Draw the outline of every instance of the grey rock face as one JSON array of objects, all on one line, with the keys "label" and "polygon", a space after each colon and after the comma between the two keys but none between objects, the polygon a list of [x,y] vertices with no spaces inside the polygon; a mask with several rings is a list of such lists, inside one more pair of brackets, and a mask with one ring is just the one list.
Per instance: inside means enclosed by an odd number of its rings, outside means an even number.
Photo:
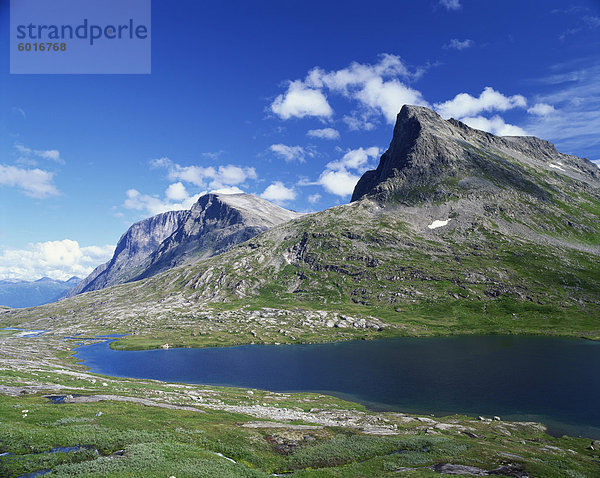
[{"label": "grey rock face", "polygon": [[112,285],[129,281],[141,272],[140,267],[147,259],[150,254],[156,250],[163,240],[172,234],[179,226],[188,211],[170,211],[138,222],[132,225],[120,239],[117,244],[114,255],[110,261],[97,267],[92,273],[69,292],[68,297],[92,290],[97,290]]},{"label": "grey rock face", "polygon": [[378,167],[365,173],[356,185],[351,201],[356,201],[366,196],[383,201],[391,199],[408,205],[427,200],[445,201],[454,192],[448,187],[452,177],[461,179],[460,187],[481,189],[491,193],[498,192],[497,188],[508,188],[526,193],[543,200],[548,194],[530,179],[529,168],[558,172],[577,181],[600,180],[600,170],[590,162],[558,152],[550,142],[533,137],[499,137],[470,127],[454,119],[444,120],[436,113],[428,108],[405,105],[398,115],[389,149],[381,157]]},{"label": "grey rock face", "polygon": [[213,256],[249,239],[274,226],[301,216],[300,214],[284,209],[258,197],[248,194],[208,194],[201,197],[189,211],[172,211],[149,218],[134,224],[119,240],[113,258],[108,262],[99,266],[69,293],[69,297],[85,292],[104,288],[113,285],[148,277],[176,266]]},{"label": "grey rock face", "polygon": [[240,243],[244,242],[274,226],[301,216],[301,214],[289,211],[253,195],[243,194],[208,194],[200,198],[183,219],[180,227],[157,248],[148,259],[143,272],[135,278],[139,279],[148,277],[173,267],[219,254]]}]

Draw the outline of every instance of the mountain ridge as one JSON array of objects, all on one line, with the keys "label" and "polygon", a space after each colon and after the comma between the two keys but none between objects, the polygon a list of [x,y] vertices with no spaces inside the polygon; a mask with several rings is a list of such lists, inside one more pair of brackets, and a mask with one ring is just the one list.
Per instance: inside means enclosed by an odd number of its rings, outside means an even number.
[{"label": "mountain ridge", "polygon": [[16,308],[31,307],[57,301],[64,297],[81,279],[74,276],[65,281],[45,277],[32,281],[13,279],[8,279],[0,280],[0,305]]},{"label": "mountain ridge", "polygon": [[547,333],[600,338],[600,178],[589,161],[558,153],[541,140],[498,138],[453,121],[444,121],[434,112],[412,115],[416,107],[409,107],[402,114],[411,119],[405,132],[403,118],[398,119],[390,147],[381,157],[388,173],[369,189],[357,186],[360,199],[280,224],[217,256],[176,267],[138,282],[124,284],[54,305],[2,315],[3,319],[25,322],[40,328],[48,324],[73,324],[95,328],[115,328],[132,334],[123,343],[156,346],[165,343],[218,345],[223,336],[234,343],[338,340],[376,335],[422,335],[460,333]]},{"label": "mountain ridge", "polygon": [[132,225],[120,238],[110,261],[97,267],[94,271],[69,293],[69,297],[85,292],[102,289],[112,285],[143,279],[184,263],[191,262],[215,255],[251,238],[269,228],[281,223],[301,216],[301,214],[286,210],[254,195],[242,193],[234,194],[210,193],[201,196],[189,210],[171,211],[147,218]]}]

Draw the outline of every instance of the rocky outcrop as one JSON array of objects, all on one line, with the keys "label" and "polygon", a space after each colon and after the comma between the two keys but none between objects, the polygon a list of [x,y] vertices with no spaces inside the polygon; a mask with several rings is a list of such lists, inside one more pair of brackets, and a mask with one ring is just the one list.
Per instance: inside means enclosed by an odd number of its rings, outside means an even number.
[{"label": "rocky outcrop", "polygon": [[239,244],[274,226],[301,216],[300,214],[284,209],[258,197],[248,194],[211,194],[201,196],[189,211],[173,211],[157,215],[134,224],[119,240],[113,258],[108,262],[99,266],[69,293],[69,297],[84,292],[101,289],[113,285],[149,277],[176,266],[219,254]]},{"label": "rocky outcrop", "polygon": [[477,188],[482,192],[497,194],[500,189],[507,188],[528,194],[538,199],[547,199],[547,192],[539,186],[531,174],[530,168],[559,172],[577,181],[600,180],[600,170],[590,161],[559,153],[552,143],[533,137],[500,137],[472,128],[454,119],[444,120],[435,112],[425,107],[405,105],[398,114],[390,146],[381,157],[377,168],[366,172],[356,185],[351,201],[356,201],[366,196],[383,202],[391,200],[408,205],[418,204],[424,201],[441,202],[460,195],[453,186],[456,178],[463,180],[462,187]]},{"label": "rocky outcrop", "polygon": [[122,235],[118,242],[112,259],[106,263],[99,266],[86,278],[69,291],[68,298],[84,292],[101,289],[108,286],[129,281],[141,272],[140,268],[152,252],[156,250],[159,245],[178,228],[188,211],[170,211],[135,223]]},{"label": "rocky outcrop", "polygon": [[207,194],[197,201],[183,219],[180,227],[157,248],[149,258],[143,272],[139,274],[138,279],[148,277],[173,267],[219,254],[245,241],[274,226],[301,216],[300,214],[284,209],[254,195],[239,193],[241,194]]}]

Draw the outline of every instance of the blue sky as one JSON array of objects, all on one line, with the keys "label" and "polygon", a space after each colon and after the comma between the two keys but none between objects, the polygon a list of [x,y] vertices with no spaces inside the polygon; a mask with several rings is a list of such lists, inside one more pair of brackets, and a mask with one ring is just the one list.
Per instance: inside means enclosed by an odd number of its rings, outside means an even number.
[{"label": "blue sky", "polygon": [[9,75],[8,1],[0,2],[0,277],[35,279],[45,275],[63,279],[73,274],[84,275],[109,257],[120,235],[135,221],[168,209],[187,207],[204,191],[237,189],[262,196],[293,210],[315,211],[348,201],[354,182],[367,169],[374,167],[391,139],[394,115],[404,103],[422,104],[496,134],[531,134],[553,141],[561,151],[599,160],[600,152],[600,2],[435,0],[382,2],[266,1],[208,2],[152,0],[152,73],[148,75]]}]

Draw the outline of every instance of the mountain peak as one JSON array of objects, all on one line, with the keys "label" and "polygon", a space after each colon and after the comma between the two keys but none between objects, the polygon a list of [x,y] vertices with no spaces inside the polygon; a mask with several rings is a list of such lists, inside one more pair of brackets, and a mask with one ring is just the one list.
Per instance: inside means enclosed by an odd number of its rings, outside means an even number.
[{"label": "mountain peak", "polygon": [[528,191],[538,198],[546,195],[531,183],[531,169],[562,173],[572,179],[597,182],[600,177],[600,170],[587,160],[559,153],[552,143],[532,136],[514,136],[500,137],[473,128],[455,119],[445,120],[435,112],[425,107],[405,105],[398,114],[389,149],[382,155],[377,169],[365,172],[355,187],[351,201],[356,201],[366,196],[383,201],[394,199],[404,203],[417,203],[424,200],[445,200],[452,196],[461,196],[462,190],[451,191],[445,186],[467,177],[475,177],[501,188],[514,188]]}]

